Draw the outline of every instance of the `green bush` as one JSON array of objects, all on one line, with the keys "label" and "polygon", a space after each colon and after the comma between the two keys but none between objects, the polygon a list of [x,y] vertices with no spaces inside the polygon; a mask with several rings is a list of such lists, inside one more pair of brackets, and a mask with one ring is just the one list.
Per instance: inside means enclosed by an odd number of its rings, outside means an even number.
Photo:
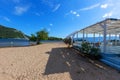
[{"label": "green bush", "polygon": [[92,59],[97,59],[97,60],[101,58],[100,53],[101,52],[99,48],[91,46],[90,43],[86,42],[83,42],[81,45],[80,51],[86,55],[88,57]]},{"label": "green bush", "polygon": [[99,60],[101,57],[100,53],[101,53],[100,49],[96,47],[92,47],[91,50],[90,55],[91,53],[91,58],[94,59],[95,59]]},{"label": "green bush", "polygon": [[81,51],[84,53],[89,54],[91,49],[90,43],[86,42],[83,42],[81,45]]},{"label": "green bush", "polygon": [[71,38],[65,38],[64,41],[64,43],[68,45],[69,48],[71,44]]},{"label": "green bush", "polygon": [[100,53],[101,52],[99,48],[93,47],[92,46],[90,53],[91,55],[98,56]]}]

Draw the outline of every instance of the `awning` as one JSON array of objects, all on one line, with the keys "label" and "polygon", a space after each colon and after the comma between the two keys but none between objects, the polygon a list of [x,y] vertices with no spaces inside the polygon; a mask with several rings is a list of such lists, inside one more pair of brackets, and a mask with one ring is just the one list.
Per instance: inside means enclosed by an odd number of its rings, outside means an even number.
[{"label": "awning", "polygon": [[103,30],[104,31],[102,26],[100,25],[103,25],[105,23],[106,24],[107,34],[120,34],[120,19],[109,18],[107,19],[102,21],[87,27],[79,31],[80,32],[82,32],[84,29],[84,32],[89,34],[90,33],[98,33],[103,34]]},{"label": "awning", "polygon": [[108,18],[95,24],[89,26],[80,30],[74,32],[68,35],[66,38],[72,36],[77,33],[83,33],[83,29],[84,30],[84,34],[95,34],[93,33],[99,34],[103,34],[104,33],[104,29],[102,25],[105,24],[106,24],[106,34],[112,34],[110,35],[120,34],[120,19]]}]

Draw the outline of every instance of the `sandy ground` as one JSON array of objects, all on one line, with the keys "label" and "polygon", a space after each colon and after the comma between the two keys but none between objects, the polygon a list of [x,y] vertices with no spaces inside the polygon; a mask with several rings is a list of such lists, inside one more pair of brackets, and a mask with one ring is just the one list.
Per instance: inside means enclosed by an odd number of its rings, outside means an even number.
[{"label": "sandy ground", "polygon": [[44,44],[36,46],[26,47],[18,47],[4,48],[0,48],[0,80],[120,80],[120,72],[119,74],[117,70],[111,68],[100,62],[97,62],[98,65],[102,65],[102,68],[100,68],[95,65],[91,63],[86,59],[77,54],[77,52],[72,49],[70,49],[66,48],[66,45],[62,43],[47,43],[49,44]]}]

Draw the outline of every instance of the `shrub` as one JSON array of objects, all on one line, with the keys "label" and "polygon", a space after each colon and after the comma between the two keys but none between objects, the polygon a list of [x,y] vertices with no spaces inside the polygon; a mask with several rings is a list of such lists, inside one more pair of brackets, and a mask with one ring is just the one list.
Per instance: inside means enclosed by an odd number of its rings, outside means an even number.
[{"label": "shrub", "polygon": [[64,43],[68,45],[69,48],[71,44],[71,38],[69,37],[70,38],[65,38],[64,41]]},{"label": "shrub", "polygon": [[95,47],[93,47],[89,44],[91,43],[85,42],[84,41],[81,45],[80,51],[86,55],[88,57],[92,59],[97,59],[97,60],[101,58],[100,53],[101,52],[99,48]]},{"label": "shrub", "polygon": [[101,52],[99,48],[95,47],[92,47],[90,53],[91,58],[94,59],[100,59],[101,58],[100,53]]},{"label": "shrub", "polygon": [[100,54],[100,49],[95,47],[93,47],[92,46],[91,51],[90,53],[96,56]]},{"label": "shrub", "polygon": [[91,49],[90,43],[86,42],[83,42],[81,45],[81,51],[84,53],[89,54]]}]

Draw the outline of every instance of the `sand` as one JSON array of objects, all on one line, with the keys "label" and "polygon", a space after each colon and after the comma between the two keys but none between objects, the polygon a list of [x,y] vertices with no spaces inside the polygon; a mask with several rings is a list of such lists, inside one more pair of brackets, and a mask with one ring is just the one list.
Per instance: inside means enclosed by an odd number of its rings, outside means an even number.
[{"label": "sand", "polygon": [[[95,61],[96,63],[90,63],[89,60],[77,54],[79,53],[75,51],[75,50],[67,48],[65,44],[63,43],[46,43],[48,44],[36,45],[38,46],[22,47],[16,47],[4,48],[0,48],[0,80],[120,80],[120,73],[116,70],[98,61]],[[101,68],[97,66],[96,65],[103,66]],[[97,64],[95,65],[93,64]]]}]

